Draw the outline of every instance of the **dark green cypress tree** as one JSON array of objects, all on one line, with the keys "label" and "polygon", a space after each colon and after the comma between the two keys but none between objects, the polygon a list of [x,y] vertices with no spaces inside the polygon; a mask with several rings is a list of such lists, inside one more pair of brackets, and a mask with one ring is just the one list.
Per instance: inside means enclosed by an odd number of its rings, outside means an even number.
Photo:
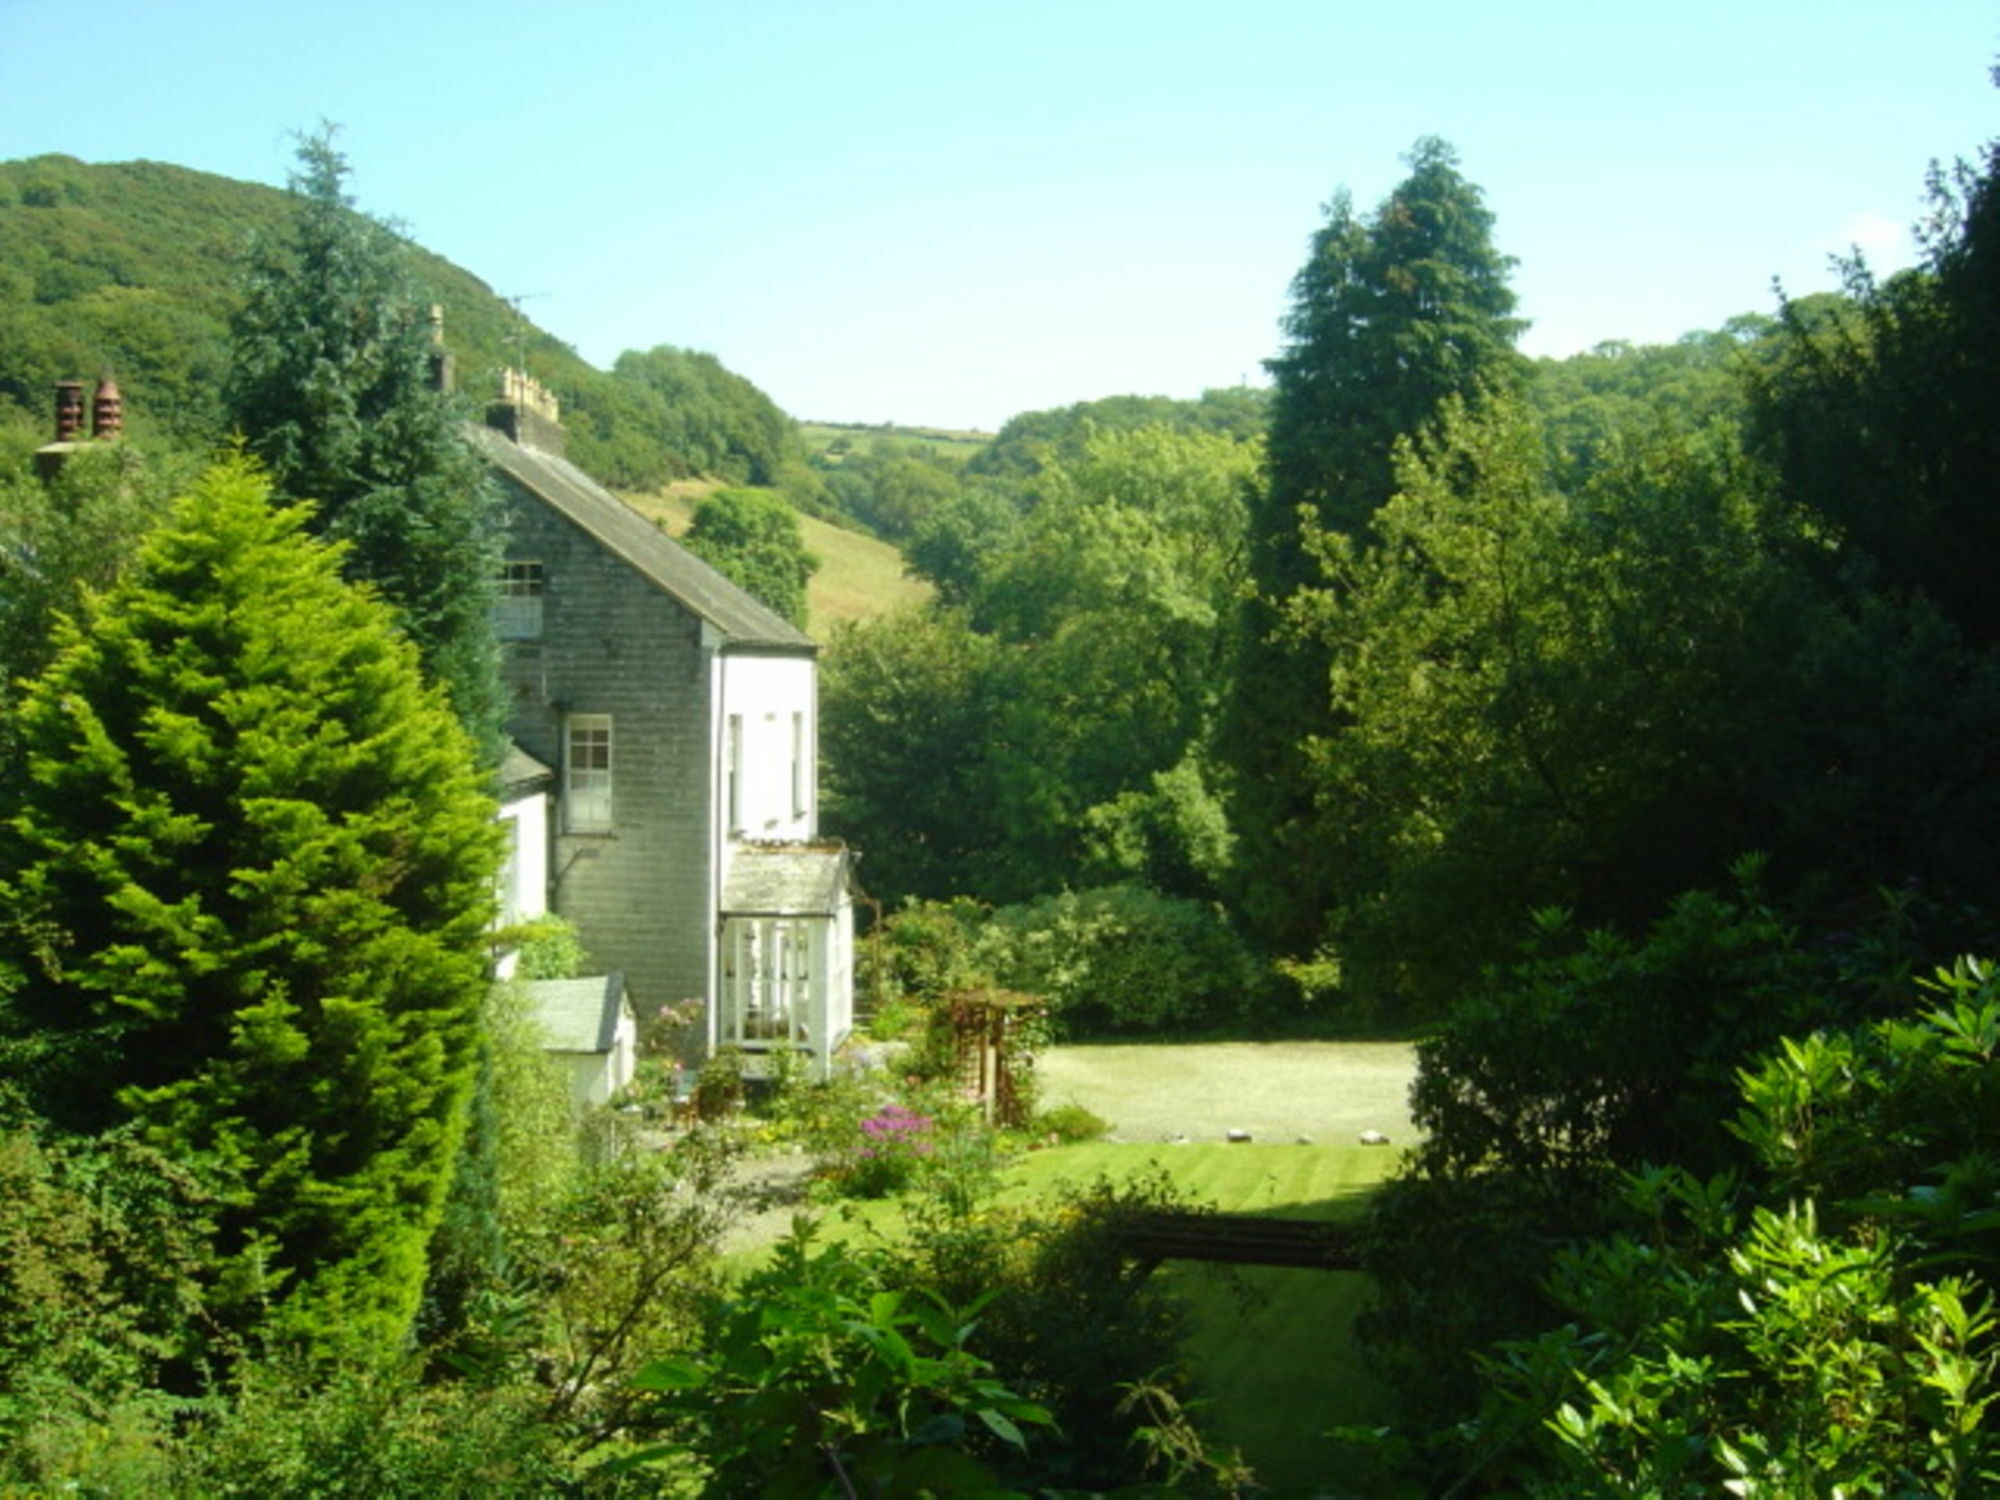
[{"label": "dark green cypress tree", "polygon": [[29,686],[18,719],[27,779],[18,810],[0,829],[0,974],[0,1065],[55,1127],[84,1133],[135,1121],[148,1141],[202,1169],[223,1197],[215,1305],[241,1322],[275,1304],[279,1330],[318,1348],[396,1349],[407,1337],[425,1274],[424,1254],[461,1136],[475,1053],[499,838],[470,744],[381,603],[341,581],[339,552],[308,539],[303,509],[273,507],[265,480],[235,459],[205,476],[142,550],[131,574],[63,632],[56,661]]},{"label": "dark green cypress tree", "polygon": [[1254,587],[1221,748],[1232,769],[1232,807],[1239,840],[1239,908],[1250,929],[1275,951],[1301,953],[1313,948],[1338,871],[1311,844],[1311,741],[1331,731],[1325,650],[1284,629],[1290,601],[1322,579],[1307,536],[1316,529],[1366,542],[1369,518],[1394,492],[1394,444],[1434,422],[1445,398],[1513,384],[1524,366],[1511,344],[1521,328],[1506,279],[1512,262],[1492,245],[1493,217],[1446,142],[1426,137],[1409,156],[1410,174],[1368,219],[1357,218],[1345,193],[1334,198],[1292,288],[1284,350],[1267,364],[1274,378],[1267,486],[1252,500],[1248,551]]},{"label": "dark green cypress tree", "polygon": [[233,324],[233,365],[225,396],[228,417],[269,471],[279,496],[315,502],[315,530],[348,543],[347,573],[376,585],[486,754],[497,756],[504,710],[490,606],[500,553],[499,511],[481,463],[462,434],[463,411],[450,393],[436,389],[429,308],[408,271],[406,246],[387,227],[355,211],[344,187],[349,164],[332,146],[330,129],[302,140],[291,185],[296,211],[287,237],[259,247],[248,270],[245,302]]}]

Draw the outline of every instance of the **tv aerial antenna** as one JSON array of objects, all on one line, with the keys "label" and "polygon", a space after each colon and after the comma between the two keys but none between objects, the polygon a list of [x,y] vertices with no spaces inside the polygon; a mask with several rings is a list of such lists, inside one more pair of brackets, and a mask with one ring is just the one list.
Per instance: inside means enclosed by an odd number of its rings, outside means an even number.
[{"label": "tv aerial antenna", "polygon": [[526,352],[530,325],[521,306],[525,301],[545,299],[550,293],[539,291],[504,295],[501,299],[513,310],[515,324],[504,340],[510,349],[512,367],[527,375]]}]

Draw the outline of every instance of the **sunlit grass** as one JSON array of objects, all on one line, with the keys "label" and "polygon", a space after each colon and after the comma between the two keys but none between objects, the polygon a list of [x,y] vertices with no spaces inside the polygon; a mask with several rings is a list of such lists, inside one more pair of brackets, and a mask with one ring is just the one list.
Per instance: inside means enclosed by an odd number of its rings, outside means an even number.
[{"label": "sunlit grass", "polygon": [[[821,636],[839,622],[868,618],[925,602],[933,592],[928,584],[905,573],[901,552],[888,542],[801,513],[798,520],[806,548],[821,561],[808,586],[808,631]],[[720,486],[705,481],[676,484],[655,495],[627,493],[623,498],[640,513],[662,524],[677,539],[687,530],[700,496]]]},{"label": "sunlit grass", "polygon": [[[1325,1430],[1335,1426],[1367,1423],[1380,1418],[1370,1382],[1350,1341],[1351,1324],[1368,1297],[1369,1280],[1361,1274],[1263,1267],[1230,1268],[1171,1262],[1156,1270],[1189,1304],[1192,1332],[1183,1354],[1198,1383],[1204,1430],[1217,1444],[1242,1450],[1273,1497],[1306,1496],[1329,1477]],[[1014,1205],[1100,1180],[1124,1181],[1164,1172],[1189,1201],[1228,1211],[1341,1222],[1360,1214],[1372,1189],[1396,1169],[1400,1152],[1371,1147],[1240,1144],[1164,1145],[1093,1143],[1027,1151],[1008,1164],[1000,1176],[999,1203]],[[904,1204],[892,1199],[825,1205],[816,1210],[819,1241],[894,1242],[902,1235]],[[769,1250],[736,1260],[746,1270]]]}]

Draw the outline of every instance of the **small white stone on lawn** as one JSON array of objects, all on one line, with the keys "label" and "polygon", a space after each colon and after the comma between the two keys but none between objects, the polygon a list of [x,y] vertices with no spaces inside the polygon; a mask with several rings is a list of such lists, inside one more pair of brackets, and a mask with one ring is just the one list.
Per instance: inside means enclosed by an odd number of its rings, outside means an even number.
[{"label": "small white stone on lawn", "polygon": [[1385,1145],[1389,1143],[1389,1138],[1381,1132],[1373,1129],[1361,1131],[1358,1138],[1361,1145]]},{"label": "small white stone on lawn", "polygon": [[1252,1140],[1252,1136],[1249,1130],[1241,1128],[1232,1128],[1227,1131],[1227,1140],[1233,1143],[1248,1142]]}]

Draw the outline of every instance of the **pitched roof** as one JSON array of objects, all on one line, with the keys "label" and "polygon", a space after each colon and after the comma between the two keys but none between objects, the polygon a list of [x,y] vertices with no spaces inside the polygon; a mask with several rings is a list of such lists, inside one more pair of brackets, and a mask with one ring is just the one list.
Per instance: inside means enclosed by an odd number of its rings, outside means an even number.
[{"label": "pitched roof", "polygon": [[817,650],[812,639],[676,541],[566,459],[518,444],[492,428],[473,424],[469,429],[479,449],[507,476],[576,525],[691,612],[717,628],[727,644],[805,652]]},{"label": "pitched roof", "polygon": [[527,752],[514,742],[509,741],[495,778],[501,800],[506,801],[527,792],[544,788],[554,782],[555,770]]},{"label": "pitched roof", "polygon": [[574,1053],[607,1053],[613,1049],[621,1012],[626,1009],[622,974],[574,979],[531,981],[526,986],[535,1016],[545,1035],[549,1050]]},{"label": "pitched roof", "polygon": [[810,843],[752,843],[735,848],[723,885],[722,910],[725,915],[783,916],[836,914],[847,892],[851,855],[843,843],[827,841]]}]

